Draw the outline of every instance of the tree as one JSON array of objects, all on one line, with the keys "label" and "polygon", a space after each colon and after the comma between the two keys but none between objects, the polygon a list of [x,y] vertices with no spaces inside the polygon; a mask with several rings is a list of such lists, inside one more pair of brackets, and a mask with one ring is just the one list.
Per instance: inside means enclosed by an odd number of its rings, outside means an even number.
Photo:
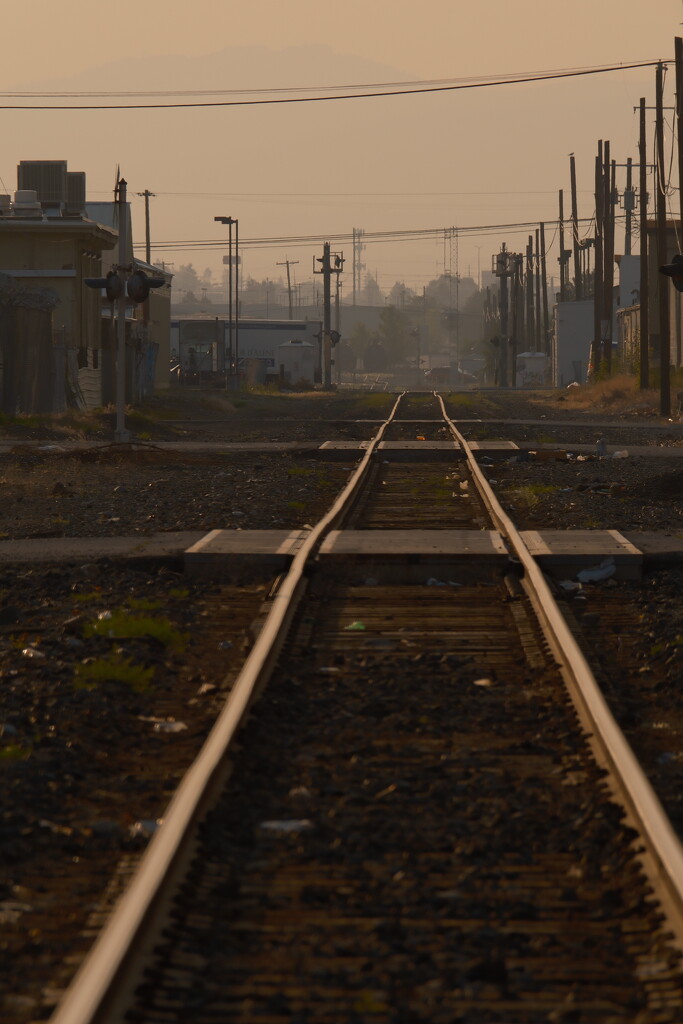
[{"label": "tree", "polygon": [[368,274],[365,279],[364,287],[362,288],[360,296],[362,304],[374,306],[381,306],[384,302],[384,296],[375,278]]},{"label": "tree", "polygon": [[404,309],[408,306],[413,304],[416,298],[416,293],[411,289],[406,286],[404,282],[397,281],[392,287],[388,294],[387,299],[388,303],[400,309]]},{"label": "tree", "polygon": [[380,316],[380,323],[378,332],[379,341],[392,363],[400,363],[404,361],[409,351],[413,346],[410,331],[412,324],[407,314],[393,306],[386,306]]}]

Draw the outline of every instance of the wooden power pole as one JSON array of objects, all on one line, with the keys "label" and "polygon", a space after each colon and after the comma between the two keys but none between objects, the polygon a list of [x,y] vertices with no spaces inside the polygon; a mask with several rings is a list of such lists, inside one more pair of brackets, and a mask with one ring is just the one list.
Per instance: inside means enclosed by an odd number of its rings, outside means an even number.
[{"label": "wooden power pole", "polygon": [[287,259],[283,262],[276,263],[277,266],[286,265],[288,295],[289,319],[293,320],[293,307],[292,294],[290,270],[290,266],[298,264],[299,261],[291,261]]},{"label": "wooden power pole", "polygon": [[145,203],[145,226],[146,248],[146,262],[151,265],[151,245],[150,222],[150,212],[149,199],[156,195],[146,188],[143,192],[136,194],[139,196],[144,197]]},{"label": "wooden power pole", "polygon": [[546,245],[545,234],[545,223],[541,221],[540,228],[540,267],[541,283],[542,305],[542,322],[543,326],[542,345],[542,351],[549,355],[550,330],[548,302],[547,279]]},{"label": "wooden power pole", "polygon": [[574,270],[575,300],[581,300],[583,297],[583,291],[581,277],[581,260],[578,230],[578,217],[577,194],[575,160],[573,152],[570,159],[571,197],[572,221],[573,248],[574,254]]},{"label": "wooden power pole", "polygon": [[[656,192],[658,265],[662,266],[668,263],[667,248],[666,194],[666,181],[664,145],[663,90],[664,67],[659,63],[656,72]],[[667,418],[671,411],[670,380],[670,349],[669,282],[665,275],[658,274],[659,312],[659,325],[660,335],[659,344],[660,366],[660,415]]]},{"label": "wooden power pole", "polygon": [[[675,37],[676,88],[676,121],[678,149],[679,204],[679,229],[678,238],[683,230],[683,139],[681,135],[683,128],[683,38]],[[676,310],[677,314],[676,333],[676,365],[680,367],[682,354],[681,322],[683,318],[681,307],[682,295],[677,290],[676,297]]]},{"label": "wooden power pole", "polygon": [[603,301],[603,271],[604,267],[603,252],[603,219],[604,197],[603,162],[603,144],[601,139],[598,143],[598,153],[595,159],[595,247],[593,301],[594,305],[594,321],[593,340],[590,363],[590,373],[594,376],[599,369],[602,357]]},{"label": "wooden power pole", "polygon": [[564,211],[564,193],[561,188],[559,191],[559,235],[560,255],[559,259],[560,275],[560,302],[566,301],[565,272]]},{"label": "wooden power pole", "polygon": [[611,374],[612,364],[612,326],[614,267],[614,210],[613,199],[616,182],[615,178],[616,172],[615,163],[610,158],[610,142],[605,140],[604,149],[603,178],[604,193],[603,208],[603,330],[602,335],[603,347],[602,356],[607,374]]},{"label": "wooden power pole", "polygon": [[645,390],[649,389],[649,290],[647,213],[648,209],[647,176],[646,102],[642,96],[640,100],[639,179],[640,226],[640,291],[639,295],[640,317],[639,375],[640,379],[640,389]]}]

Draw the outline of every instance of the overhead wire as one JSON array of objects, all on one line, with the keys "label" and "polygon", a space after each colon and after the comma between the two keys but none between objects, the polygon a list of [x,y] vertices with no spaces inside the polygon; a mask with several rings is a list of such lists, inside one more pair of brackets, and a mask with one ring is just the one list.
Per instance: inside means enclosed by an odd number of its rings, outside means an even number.
[{"label": "overhead wire", "polygon": [[[320,87],[321,95],[279,95],[250,99],[208,100],[179,102],[93,103],[69,104],[32,104],[0,103],[0,109],[9,110],[106,110],[129,109],[178,109],[290,104],[387,97],[458,91],[588,76],[651,67],[661,63],[667,66],[669,62],[648,60],[635,62],[542,72],[512,74],[505,77],[493,76],[464,81],[453,80],[448,84],[439,84],[442,80],[414,86],[409,83],[404,85],[350,86],[345,87],[348,91],[335,94],[334,90],[341,87]],[[296,86],[288,89],[263,90],[271,93],[286,92],[297,92]],[[38,96],[53,95],[57,98],[63,98],[58,94],[42,93]],[[102,94],[88,93],[74,95],[98,96]],[[111,93],[112,97],[129,94]],[[255,90],[249,95],[257,95],[260,90]],[[13,98],[14,94],[0,93]]]},{"label": "overhead wire", "polygon": [[336,85],[217,89],[131,90],[72,90],[68,91],[46,90],[0,90],[0,96],[19,98],[46,97],[71,98],[82,97],[136,97],[247,95],[290,93],[330,92],[357,89],[375,89],[433,87],[463,84],[476,84],[483,81],[500,82],[514,81],[530,74],[554,76],[569,74],[594,73],[605,70],[654,65],[662,62],[658,60],[645,62],[583,66],[556,69],[542,69],[536,72],[509,72],[497,74],[464,76],[432,79],[408,80],[374,83],[370,82]]},{"label": "overhead wire", "polygon": [[[251,250],[284,247],[306,247],[322,244],[327,241],[332,241],[337,244],[353,240],[353,234],[348,232],[313,235],[274,237],[276,236],[240,240],[240,247]],[[365,231],[363,238],[370,242],[411,242],[436,238],[441,239],[444,228],[423,228],[373,232]],[[194,252],[218,250],[224,248],[224,239],[195,239],[183,240],[176,239],[152,243],[151,248],[158,251]],[[469,237],[476,235],[497,234],[502,231],[513,233],[519,233],[538,226],[539,221],[531,221],[507,224],[475,225],[457,228],[459,237]],[[543,223],[556,227],[551,246],[559,229],[559,221],[550,218]],[[594,218],[578,218],[578,223],[592,224]],[[135,248],[143,248],[145,243],[136,243]]]}]

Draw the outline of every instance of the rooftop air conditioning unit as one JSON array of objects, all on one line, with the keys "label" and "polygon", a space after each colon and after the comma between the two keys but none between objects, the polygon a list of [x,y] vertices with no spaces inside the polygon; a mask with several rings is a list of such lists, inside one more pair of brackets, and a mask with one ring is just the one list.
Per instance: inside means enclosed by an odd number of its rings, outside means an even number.
[{"label": "rooftop air conditioning unit", "polygon": [[18,166],[17,173],[17,184],[19,190],[36,190],[38,202],[54,204],[67,202],[67,162],[62,160],[56,161],[21,161]]},{"label": "rooftop air conditioning unit", "polygon": [[86,177],[85,172],[67,172],[67,185],[66,212],[71,215],[76,214],[84,215],[86,208]]},{"label": "rooftop air conditioning unit", "polygon": [[42,209],[35,190],[29,190],[23,189],[15,192],[12,210],[14,216],[24,218],[28,217],[37,218],[42,217]]}]

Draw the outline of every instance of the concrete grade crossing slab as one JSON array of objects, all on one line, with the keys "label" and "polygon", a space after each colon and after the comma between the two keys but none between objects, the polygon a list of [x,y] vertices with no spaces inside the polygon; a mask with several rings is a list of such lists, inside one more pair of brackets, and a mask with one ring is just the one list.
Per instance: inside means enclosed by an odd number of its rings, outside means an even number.
[{"label": "concrete grade crossing slab", "polygon": [[519,534],[541,568],[551,571],[553,575],[572,577],[580,569],[598,565],[608,559],[613,560],[616,570],[615,575],[622,579],[638,579],[642,576],[643,554],[634,544],[616,530],[601,531],[579,530],[564,531],[556,530],[541,531],[523,531]]},{"label": "concrete grade crossing slab", "polygon": [[285,571],[310,532],[306,529],[289,531],[281,530],[214,530],[202,537],[184,552],[184,566],[186,574],[195,577],[210,577],[216,575],[238,575],[258,569],[260,574],[267,573],[277,574]]},{"label": "concrete grade crossing slab", "polygon": [[[75,564],[114,560],[181,566],[188,576],[226,578],[264,578],[285,571],[310,531],[302,530],[250,530],[178,531],[141,536],[97,538],[51,537],[0,541],[0,565]],[[438,530],[350,531],[330,531],[320,549],[319,559],[332,563],[381,567],[391,572],[400,565],[406,566],[409,577],[441,576],[449,566],[461,565],[494,567],[504,565],[510,557],[505,541],[497,531]],[[574,578],[579,570],[596,567],[607,559],[614,559],[616,579],[638,579],[646,569],[683,563],[683,533],[658,533],[642,531],[586,530],[523,531],[522,537],[545,572],[559,578]]]},{"label": "concrete grade crossing slab", "polygon": [[[127,446],[131,451],[152,450],[171,453],[222,456],[228,457],[235,454],[260,455],[288,453],[294,455],[322,456],[330,459],[348,457],[352,452],[361,453],[366,450],[370,442],[366,440],[301,441],[203,442],[168,441],[151,443],[133,442]],[[0,441],[0,456],[26,450],[49,454],[82,452],[113,447],[110,442],[84,442],[74,441],[46,445],[39,442]],[[475,452],[503,455],[510,451],[549,451],[558,449],[557,443],[525,441],[519,442],[500,440],[474,440],[467,442]],[[380,446],[385,452],[416,451],[428,456],[431,451],[439,458],[445,450],[451,453],[459,451],[459,444],[454,440],[426,441],[384,441]],[[607,459],[615,452],[626,448],[631,456],[683,458],[683,444],[664,445],[660,444],[644,445],[611,444],[607,445]],[[579,454],[596,454],[597,434],[596,443],[564,444],[564,451]]]},{"label": "concrete grade crossing slab", "polygon": [[344,558],[352,556],[402,559],[406,557],[447,559],[453,556],[476,556],[480,558],[507,559],[508,550],[500,534],[496,531],[472,530],[350,530],[330,531],[320,548],[320,557]]},{"label": "concrete grade crossing slab", "polygon": [[33,538],[0,541],[0,564],[81,563],[112,559],[169,562],[181,559],[185,551],[203,537],[203,533],[195,531],[175,531],[158,534],[99,538],[65,537]]}]

